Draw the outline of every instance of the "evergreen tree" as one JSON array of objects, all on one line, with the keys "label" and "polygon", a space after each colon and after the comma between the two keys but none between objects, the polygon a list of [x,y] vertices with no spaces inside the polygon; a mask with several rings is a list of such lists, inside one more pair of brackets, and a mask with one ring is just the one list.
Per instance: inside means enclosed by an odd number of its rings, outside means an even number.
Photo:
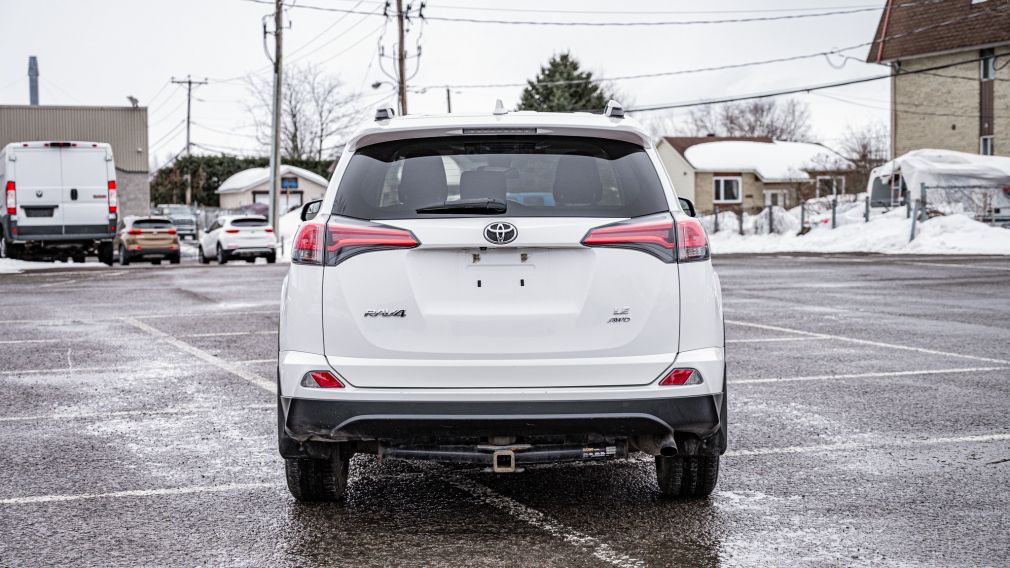
[{"label": "evergreen tree", "polygon": [[603,91],[599,84],[593,82],[591,72],[581,70],[579,63],[570,53],[566,52],[551,57],[546,66],[541,66],[540,71],[534,80],[527,80],[527,86],[522,93],[517,110],[526,110],[556,112],[589,111],[601,111],[611,97]]}]

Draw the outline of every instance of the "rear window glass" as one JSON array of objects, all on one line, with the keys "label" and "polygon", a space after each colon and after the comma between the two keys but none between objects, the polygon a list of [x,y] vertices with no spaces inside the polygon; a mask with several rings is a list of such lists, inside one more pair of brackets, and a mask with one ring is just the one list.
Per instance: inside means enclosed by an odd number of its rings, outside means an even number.
[{"label": "rear window glass", "polygon": [[668,210],[668,205],[657,173],[643,148],[627,142],[591,138],[529,135],[525,136],[468,136],[415,139],[381,143],[360,149],[352,158],[340,181],[332,213],[361,219],[390,219],[464,217],[473,213],[417,213],[417,209],[465,199],[494,199],[507,203],[507,211],[500,215],[520,217],[556,216],[573,217],[635,217]]},{"label": "rear window glass", "polygon": [[147,219],[149,220],[137,220],[133,222],[133,227],[138,228],[150,229],[163,228],[170,228],[174,226],[170,221],[156,220]]},{"label": "rear window glass", "polygon": [[235,219],[230,222],[231,226],[238,227],[264,227],[268,226],[268,222],[264,219],[250,218],[246,218],[242,219]]}]

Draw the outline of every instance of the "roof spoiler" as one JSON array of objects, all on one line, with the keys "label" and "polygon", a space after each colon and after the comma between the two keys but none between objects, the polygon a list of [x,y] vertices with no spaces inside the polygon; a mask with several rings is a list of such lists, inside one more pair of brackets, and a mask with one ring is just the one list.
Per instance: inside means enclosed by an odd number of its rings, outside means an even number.
[{"label": "roof spoiler", "polygon": [[376,109],[374,121],[389,120],[395,116],[395,110],[391,107],[384,107]]},{"label": "roof spoiler", "polygon": [[603,113],[605,116],[613,118],[624,118],[625,112],[621,103],[615,100],[611,99],[607,103]]}]

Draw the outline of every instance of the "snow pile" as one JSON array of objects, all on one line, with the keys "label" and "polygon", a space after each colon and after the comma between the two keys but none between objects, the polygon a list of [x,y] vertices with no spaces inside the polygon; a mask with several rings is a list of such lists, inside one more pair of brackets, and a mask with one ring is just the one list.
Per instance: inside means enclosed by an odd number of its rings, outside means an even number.
[{"label": "snow pile", "polygon": [[279,243],[282,248],[278,251],[277,258],[278,261],[287,261],[290,257],[290,252],[296,232],[301,223],[301,208],[299,207],[281,216],[278,223]]},{"label": "snow pile", "polygon": [[53,261],[47,262],[28,261],[6,258],[0,258],[0,274],[9,273],[20,273],[27,270],[35,270],[59,268],[101,268],[107,266],[98,262],[88,262],[84,263],[62,262]]},{"label": "snow pile", "polygon": [[830,223],[799,237],[795,232],[783,234],[754,234],[742,236],[737,232],[725,230],[709,235],[713,254],[750,253],[781,253],[790,252],[813,253],[859,253],[922,254],[981,254],[1010,255],[1010,230],[989,226],[962,215],[939,216],[921,223],[916,228],[916,240],[909,242],[911,220],[906,219],[904,210],[896,210],[874,217],[868,223],[862,222],[840,223],[837,229],[830,229]]},{"label": "snow pile", "polygon": [[[794,233],[799,231],[800,225],[798,217],[781,207],[775,206],[773,210],[774,223],[773,228],[775,233]],[[744,235],[765,234],[769,232],[768,208],[757,214],[743,213]],[[737,213],[727,211],[719,212],[719,232],[740,232],[740,219]],[[700,219],[707,232],[711,234],[715,232],[715,215],[703,215]]]}]

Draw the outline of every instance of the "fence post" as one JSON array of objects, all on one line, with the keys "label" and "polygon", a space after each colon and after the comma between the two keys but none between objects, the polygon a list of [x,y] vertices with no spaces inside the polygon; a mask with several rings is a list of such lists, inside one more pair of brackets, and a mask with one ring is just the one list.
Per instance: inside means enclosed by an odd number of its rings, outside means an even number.
[{"label": "fence post", "polygon": [[719,211],[717,206],[714,206],[714,233],[718,233],[719,231]]},{"label": "fence post", "polygon": [[[921,183],[921,197],[920,195],[921,202],[919,215],[923,217],[927,217],[926,209],[927,207],[927,188],[925,183]],[[926,221],[926,218],[923,218],[922,221]]]},{"label": "fence post", "polygon": [[769,234],[774,234],[774,223],[773,210],[773,206],[770,205],[768,209]]},{"label": "fence post", "polygon": [[801,231],[805,228],[806,224],[805,215],[805,201],[801,201],[800,207],[800,211]]},{"label": "fence post", "polygon": [[869,223],[870,217],[870,196],[868,191],[866,198],[865,204],[864,215],[865,222]]},{"label": "fence post", "polygon": [[909,197],[906,192],[905,200],[906,210],[906,218],[910,218],[911,216],[911,203],[909,199]]},{"label": "fence post", "polygon": [[742,205],[738,211],[739,223],[739,231],[741,236],[745,235],[744,234],[744,215],[743,208]]},{"label": "fence post", "polygon": [[831,221],[832,229],[835,229],[837,225],[836,216],[837,201],[837,197],[832,198],[831,213]]},{"label": "fence post", "polygon": [[919,216],[920,200],[916,199],[915,209],[915,213],[911,220],[911,229],[909,242],[911,242],[915,239],[916,231],[916,224],[918,220]]}]

